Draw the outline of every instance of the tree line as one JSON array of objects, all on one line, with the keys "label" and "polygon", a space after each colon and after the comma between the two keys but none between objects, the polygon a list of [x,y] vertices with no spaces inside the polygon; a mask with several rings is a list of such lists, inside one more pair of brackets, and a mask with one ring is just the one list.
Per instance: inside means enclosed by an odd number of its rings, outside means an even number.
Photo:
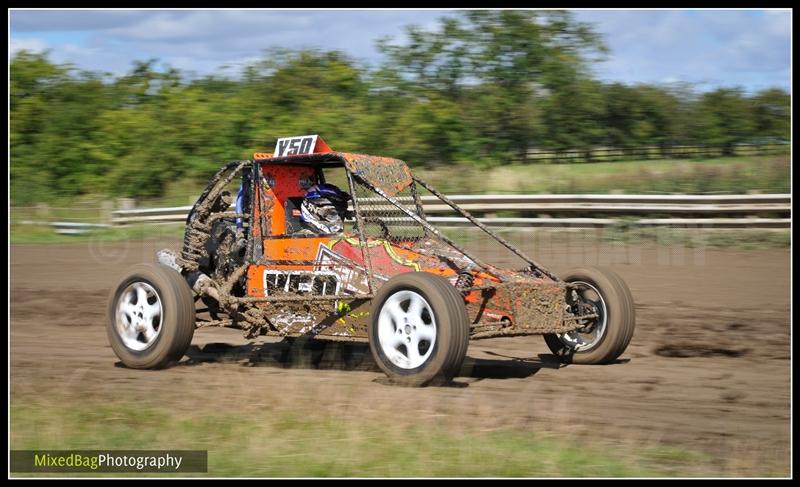
[{"label": "tree line", "polygon": [[750,94],[734,86],[698,93],[691,86],[607,83],[593,78],[590,67],[608,53],[599,35],[587,24],[576,21],[568,12],[470,11],[442,18],[432,31],[409,26],[403,40],[382,39],[377,43],[383,60],[377,67],[363,64],[341,52],[320,50],[270,50],[257,62],[247,65],[236,75],[211,74],[199,78],[159,64],[156,60],[138,62],[123,76],[84,71],[51,61],[47,53],[17,52],[10,62],[10,93],[11,197],[14,204],[87,194],[146,197],[160,196],[168,184],[178,180],[205,180],[225,160],[250,157],[253,152],[271,150],[277,137],[315,133],[323,136],[335,149],[400,157],[413,165],[434,166],[461,163],[486,167],[524,159],[530,149],[578,149],[602,146],[631,147],[646,145],[704,144],[731,147],[738,143],[790,139],[790,94],[778,88]]}]

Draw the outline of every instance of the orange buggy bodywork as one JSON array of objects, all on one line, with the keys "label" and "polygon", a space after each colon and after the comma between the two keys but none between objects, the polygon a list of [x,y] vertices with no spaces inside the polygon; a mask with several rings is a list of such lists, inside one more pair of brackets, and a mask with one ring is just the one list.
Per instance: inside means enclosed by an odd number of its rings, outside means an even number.
[{"label": "orange buggy bodywork", "polygon": [[[417,386],[454,378],[461,369],[471,338],[540,334],[558,360],[573,363],[611,363],[625,350],[634,332],[635,310],[631,292],[612,270],[577,268],[559,279],[447,197],[413,174],[404,162],[390,158],[332,151],[317,135],[277,139],[276,152],[226,164],[213,177],[188,214],[181,254],[165,248],[157,253],[158,265],[138,265],[119,282],[109,301],[108,337],[113,350],[126,366],[143,369],[161,368],[181,358],[187,351],[196,327],[217,326],[240,328],[247,338],[263,335],[367,342],[375,363],[396,383]],[[435,221],[467,223],[489,235],[490,239],[526,262],[521,269],[500,268],[483,261],[433,225]],[[314,197],[328,190],[336,194],[334,207],[339,219],[326,226],[305,218]],[[327,186],[331,169],[345,176],[349,197]],[[427,217],[423,201],[437,211],[452,209],[458,218]]]},{"label": "orange buggy bodywork", "polygon": [[[259,333],[295,336],[311,333],[321,338],[366,339],[370,316],[371,298],[380,284],[395,275],[406,272],[427,272],[447,278],[455,287],[460,285],[472,325],[472,337],[541,333],[570,329],[564,313],[565,285],[547,273],[534,270],[510,271],[481,263],[431,227],[425,238],[407,239],[400,237],[360,236],[357,225],[339,235],[302,235],[291,232],[288,223],[293,210],[291,200],[303,197],[309,185],[319,180],[321,168],[343,168],[347,171],[355,206],[359,200],[355,192],[359,183],[371,189],[375,198],[384,198],[387,206],[397,194],[416,183],[406,164],[395,159],[346,153],[329,152],[274,158],[267,154],[257,154],[254,160],[241,163],[252,168],[252,191],[249,232],[254,242],[245,274],[245,296],[231,296],[230,301],[240,300],[271,317],[269,327]],[[315,273],[321,275],[329,274],[341,299],[323,296],[308,295],[306,302],[295,299],[299,291],[283,300],[275,291],[293,278]],[[459,276],[465,273],[469,274],[469,287],[459,283]],[[429,227],[423,218],[413,224]],[[357,207],[354,223],[360,223]]]},{"label": "orange buggy bodywork", "polygon": [[[565,311],[566,285],[529,259],[531,267],[517,271],[498,268],[481,262],[454,243],[426,221],[420,207],[410,212],[411,205],[398,203],[399,194],[410,189],[417,204],[416,184],[421,183],[402,161],[389,158],[337,152],[273,157],[268,154],[256,154],[255,160],[238,162],[237,170],[248,169],[249,208],[239,216],[247,221],[248,252],[239,273],[244,282],[242,295],[223,296],[222,302],[236,305],[238,315],[261,324],[249,333],[289,336],[311,335],[321,338],[366,340],[372,298],[381,284],[395,275],[407,272],[426,272],[442,276],[461,290],[471,323],[471,337],[476,338],[507,335],[551,333],[567,331],[576,328]],[[347,173],[353,204],[353,228],[336,235],[299,234],[289,221],[299,214],[295,202],[302,199],[310,185],[320,181],[322,169],[344,169]],[[364,229],[366,200],[377,200],[400,215],[406,224],[424,229],[424,236],[414,237],[370,235]],[[201,208],[205,196],[215,194],[211,186],[231,181],[219,175],[194,207]],[[520,255],[526,257],[490,231],[484,230]],[[362,190],[369,192],[369,198],[358,197]],[[187,225],[192,226],[193,217],[191,213]],[[467,213],[454,206],[461,213],[472,219]]]}]

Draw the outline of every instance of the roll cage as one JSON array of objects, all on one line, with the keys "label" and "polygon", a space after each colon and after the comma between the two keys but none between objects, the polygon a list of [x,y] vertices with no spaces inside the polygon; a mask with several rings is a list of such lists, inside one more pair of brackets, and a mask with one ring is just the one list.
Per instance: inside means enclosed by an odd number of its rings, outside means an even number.
[{"label": "roll cage", "polygon": [[[235,161],[225,164],[213,177],[192,208],[187,218],[180,264],[186,273],[198,272],[200,260],[206,252],[206,245],[214,223],[220,220],[238,220],[243,223],[246,242],[243,262],[221,283],[217,283],[221,290],[220,297],[233,302],[256,302],[371,298],[376,292],[374,274],[367,247],[369,238],[366,226],[382,219],[375,208],[391,211],[393,216],[384,218],[381,225],[398,224],[416,226],[422,230],[425,238],[436,239],[471,261],[484,272],[497,278],[497,282],[505,282],[509,276],[474,256],[427,220],[418,191],[419,185],[497,242],[528,263],[526,273],[560,282],[558,278],[427,183],[413,174],[404,162],[392,158],[338,152],[320,153]],[[270,230],[274,227],[270,219],[281,216],[268,212],[273,203],[266,195],[270,182],[264,176],[265,168],[304,167],[313,170],[313,183],[324,182],[323,168],[345,168],[348,188],[352,198],[352,214],[368,277],[369,292],[363,295],[285,296],[248,297],[230,295],[230,291],[251,265],[284,265],[290,262],[264,259],[264,242],[276,238],[302,238],[302,236],[276,235]],[[244,191],[240,214],[230,210],[232,196],[224,190],[240,173]]]}]

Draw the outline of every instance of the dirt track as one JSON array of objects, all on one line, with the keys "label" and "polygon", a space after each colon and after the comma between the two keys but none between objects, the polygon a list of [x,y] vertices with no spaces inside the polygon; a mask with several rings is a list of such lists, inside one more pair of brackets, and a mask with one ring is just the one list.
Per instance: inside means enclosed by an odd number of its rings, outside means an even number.
[{"label": "dirt track", "polygon": [[446,425],[556,432],[572,438],[603,438],[617,446],[665,443],[725,455],[747,456],[751,448],[788,470],[790,369],[789,322],[789,252],[785,250],[751,251],[701,251],[655,247],[629,247],[622,253],[596,248],[540,248],[537,258],[557,271],[581,264],[610,264],[629,284],[636,300],[637,328],[633,341],[620,363],[608,366],[558,366],[539,336],[472,341],[462,373],[453,386],[410,389],[386,385],[364,347],[329,346],[322,351],[293,348],[273,340],[245,340],[237,330],[199,329],[188,355],[180,365],[163,371],[137,371],[115,366],[117,360],[107,342],[104,325],[107,292],[125,265],[152,260],[153,252],[165,244],[133,242],[125,244],[78,244],[66,246],[12,246],[11,251],[11,401],[46,398],[60,401],[130,399],[203,411],[234,409],[288,409],[345,416],[393,416],[406,423],[431,421]]}]

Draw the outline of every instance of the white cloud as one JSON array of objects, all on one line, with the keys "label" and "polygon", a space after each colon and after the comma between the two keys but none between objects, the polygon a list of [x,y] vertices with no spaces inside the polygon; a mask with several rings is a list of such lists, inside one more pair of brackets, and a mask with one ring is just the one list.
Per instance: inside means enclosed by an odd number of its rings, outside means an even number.
[{"label": "white cloud", "polygon": [[[357,60],[374,64],[381,59],[374,45],[377,38],[388,36],[403,41],[405,25],[413,24],[435,29],[439,17],[454,14],[450,11],[380,10],[376,11],[254,10],[26,11],[12,9],[9,55],[23,48],[37,50],[52,49],[53,60],[72,62],[82,68],[119,73],[129,70],[134,60],[159,59],[164,63],[201,74],[213,72],[225,64],[235,66],[259,58],[265,49],[276,47],[336,49],[344,51]],[[595,66],[596,73],[604,79],[632,82],[656,82],[667,79],[694,82],[789,86],[791,11],[653,10],[612,10],[600,11],[582,10],[575,13],[577,19],[595,23],[596,29],[606,37],[611,51],[606,61]]]},{"label": "white cloud", "polygon": [[579,19],[595,22],[596,28],[605,35],[611,51],[607,61],[595,66],[595,72],[603,78],[632,82],[661,82],[666,79],[700,84],[706,87],[740,85],[756,88],[773,85],[789,88],[790,40],[790,14],[786,11],[735,11],[703,10],[685,11],[671,10],[667,11],[582,11],[577,14]]},{"label": "white cloud", "polygon": [[40,52],[46,50],[48,47],[45,41],[38,38],[12,38],[9,43],[9,57],[13,57],[18,51],[25,50],[33,52]]}]

